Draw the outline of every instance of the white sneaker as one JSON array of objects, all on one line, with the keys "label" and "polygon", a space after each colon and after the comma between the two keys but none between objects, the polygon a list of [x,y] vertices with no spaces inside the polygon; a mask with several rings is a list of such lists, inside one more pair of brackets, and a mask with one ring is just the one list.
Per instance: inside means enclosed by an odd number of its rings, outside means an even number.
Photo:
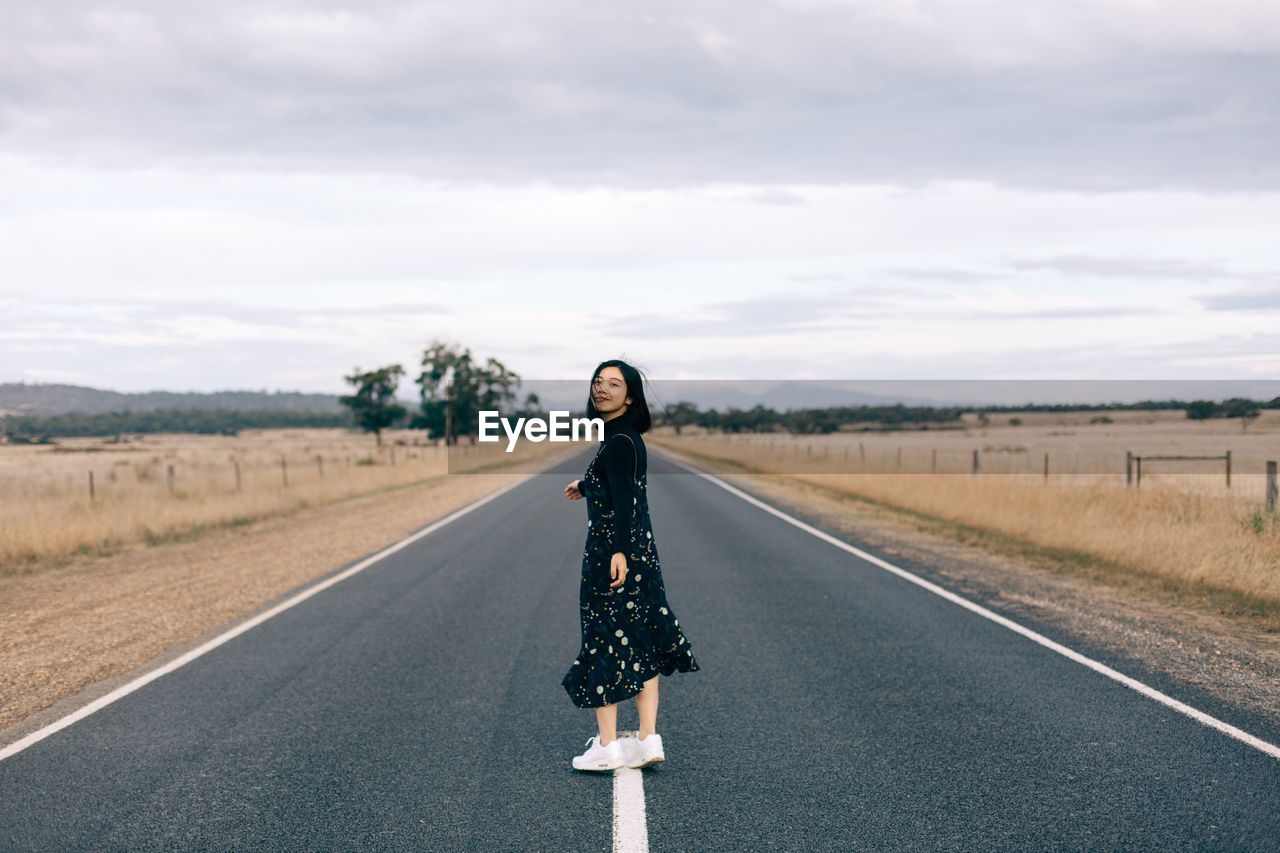
[{"label": "white sneaker", "polygon": [[655,733],[649,735],[642,740],[638,736],[638,732],[628,732],[626,751],[627,755],[626,766],[630,768],[640,768],[665,762],[661,736]]},{"label": "white sneaker", "polygon": [[599,735],[594,735],[586,742],[589,747],[583,754],[576,756],[572,759],[572,766],[577,770],[598,771],[612,770],[625,765],[623,750],[620,738],[616,737],[606,746],[600,746],[599,741]]}]

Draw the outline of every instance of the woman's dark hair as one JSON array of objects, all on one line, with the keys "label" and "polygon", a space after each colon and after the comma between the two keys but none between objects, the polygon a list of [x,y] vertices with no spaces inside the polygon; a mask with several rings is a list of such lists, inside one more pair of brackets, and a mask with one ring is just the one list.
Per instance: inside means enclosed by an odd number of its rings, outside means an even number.
[{"label": "woman's dark hair", "polygon": [[631,398],[632,402],[627,406],[627,410],[620,416],[623,421],[629,424],[639,433],[647,432],[652,426],[651,416],[644,391],[644,381],[641,372],[635,367],[620,359],[611,359],[602,362],[597,366],[591,378],[591,387],[589,388],[586,411],[589,418],[603,417],[594,404],[594,382],[604,368],[611,366],[618,367],[623,375],[626,385],[626,396]]}]

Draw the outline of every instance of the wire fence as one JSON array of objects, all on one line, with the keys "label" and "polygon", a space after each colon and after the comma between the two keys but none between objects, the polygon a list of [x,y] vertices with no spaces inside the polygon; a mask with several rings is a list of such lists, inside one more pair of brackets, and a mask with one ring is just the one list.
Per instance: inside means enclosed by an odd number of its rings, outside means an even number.
[{"label": "wire fence", "polygon": [[701,433],[681,436],[674,441],[773,474],[889,474],[1006,476],[1053,485],[1107,484],[1118,488],[1175,487],[1204,494],[1218,494],[1276,507],[1276,458],[1280,456],[1280,445],[1259,441],[1247,447],[1222,447],[1218,453],[1167,452],[1187,449],[1187,444],[1165,440],[1127,446],[1099,446],[1081,442],[1007,443],[954,438],[935,444],[914,436],[900,442],[887,437],[805,436]]}]

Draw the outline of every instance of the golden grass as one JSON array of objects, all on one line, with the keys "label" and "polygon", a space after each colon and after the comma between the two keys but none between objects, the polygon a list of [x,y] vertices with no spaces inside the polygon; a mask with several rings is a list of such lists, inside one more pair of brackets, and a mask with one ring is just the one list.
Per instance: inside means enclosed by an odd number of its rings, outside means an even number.
[{"label": "golden grass", "polygon": [[[140,437],[116,444],[104,439],[62,439],[54,445],[0,446],[0,575],[38,570],[50,561],[78,554],[105,554],[136,542],[152,544],[198,535],[207,529],[237,525],[368,494],[403,488],[460,473],[516,470],[567,447],[521,442],[517,454],[507,455],[493,445],[445,451],[414,431],[384,431],[381,449],[367,434],[335,429],[245,431],[237,436],[161,435]],[[93,499],[88,487],[93,472]]]},{"label": "golden grass", "polygon": [[[1078,425],[1066,443],[1059,430],[1044,426],[1005,427],[980,433],[937,433],[841,434],[825,437],[654,435],[653,443],[693,456],[715,469],[782,476],[950,525],[954,531],[983,532],[1048,551],[1061,558],[1128,570],[1177,584],[1226,591],[1252,601],[1280,605],[1280,515],[1264,510],[1262,462],[1280,457],[1275,417],[1243,437],[1237,424],[1232,432],[1165,420],[1096,429]],[[1232,448],[1234,471],[1230,490],[1222,473],[1144,473],[1142,488],[1125,488],[1124,448],[1141,453],[1213,454]],[[1069,473],[1025,473],[1025,463],[1001,464],[998,448],[1024,448],[1030,445],[1050,454],[1052,469]],[[931,473],[934,448],[967,471],[973,448],[982,448],[982,474]],[[1073,456],[1090,460],[1083,473],[1070,473]],[[1205,463],[1174,463],[1167,468],[1192,468]],[[905,461],[898,469],[898,447]]]}]

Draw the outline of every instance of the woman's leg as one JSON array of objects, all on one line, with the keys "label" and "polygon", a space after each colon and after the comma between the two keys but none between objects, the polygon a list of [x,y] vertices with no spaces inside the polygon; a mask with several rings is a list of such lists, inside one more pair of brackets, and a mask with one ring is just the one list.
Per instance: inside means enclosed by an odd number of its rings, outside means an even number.
[{"label": "woman's leg", "polygon": [[602,746],[606,746],[616,738],[617,712],[617,704],[612,704],[595,708],[599,735],[598,743]]},{"label": "woman's leg", "polygon": [[656,733],[656,724],[659,700],[659,676],[655,675],[650,680],[646,681],[642,690],[636,697],[636,703],[639,720],[638,738],[643,739],[648,735]]}]

